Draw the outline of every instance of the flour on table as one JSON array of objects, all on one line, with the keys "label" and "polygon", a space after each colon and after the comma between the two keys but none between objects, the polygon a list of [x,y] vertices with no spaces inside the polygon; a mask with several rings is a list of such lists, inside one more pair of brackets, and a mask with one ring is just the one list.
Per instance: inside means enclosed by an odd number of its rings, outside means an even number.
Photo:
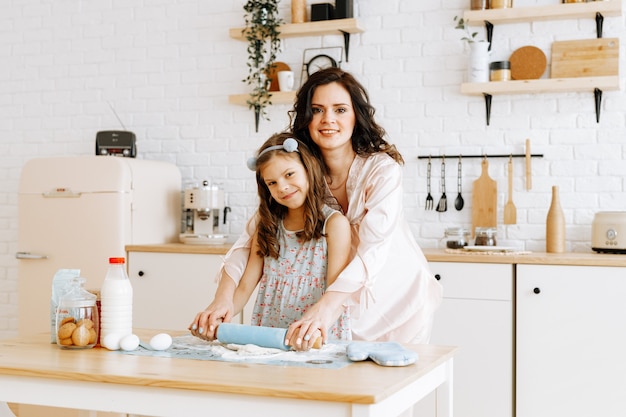
[{"label": "flour on table", "polygon": [[213,341],[207,341],[191,335],[175,337],[171,348],[178,350],[183,350],[209,353],[213,356],[219,356],[225,359],[240,359],[260,357],[269,358],[275,357],[285,360],[299,362],[304,362],[312,360],[332,360],[337,358],[337,355],[345,354],[346,345],[340,344],[326,344],[320,349],[312,349],[306,352],[286,351],[279,349],[262,347],[252,344],[241,345],[235,344],[223,344],[217,340]]}]

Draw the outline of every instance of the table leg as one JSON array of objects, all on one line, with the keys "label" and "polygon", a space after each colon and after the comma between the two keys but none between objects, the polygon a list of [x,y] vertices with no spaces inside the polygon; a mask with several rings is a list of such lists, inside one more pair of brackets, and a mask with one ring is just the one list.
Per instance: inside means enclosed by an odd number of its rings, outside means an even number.
[{"label": "table leg", "polygon": [[446,371],[445,369],[446,376],[445,381],[436,389],[436,417],[453,417],[453,360],[451,359],[447,362]]},{"label": "table leg", "polygon": [[0,400],[0,417],[16,417],[15,415],[8,406],[6,402],[1,402]]}]

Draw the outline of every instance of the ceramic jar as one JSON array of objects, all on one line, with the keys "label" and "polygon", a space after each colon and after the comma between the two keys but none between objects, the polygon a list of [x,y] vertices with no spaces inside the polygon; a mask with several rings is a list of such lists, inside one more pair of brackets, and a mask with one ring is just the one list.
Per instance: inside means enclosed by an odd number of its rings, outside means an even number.
[{"label": "ceramic jar", "polygon": [[477,42],[472,42],[469,44],[470,48],[470,57],[468,67],[468,82],[476,83],[489,82],[489,58],[490,54],[489,49],[489,43],[484,41]]}]

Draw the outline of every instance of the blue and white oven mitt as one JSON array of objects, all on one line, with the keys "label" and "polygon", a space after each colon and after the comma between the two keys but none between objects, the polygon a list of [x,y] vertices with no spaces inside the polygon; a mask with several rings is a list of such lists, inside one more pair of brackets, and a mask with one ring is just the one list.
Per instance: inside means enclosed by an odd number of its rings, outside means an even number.
[{"label": "blue and white oven mitt", "polygon": [[346,353],[348,358],[352,361],[363,361],[369,358],[379,365],[384,366],[406,366],[415,363],[418,359],[418,354],[411,350],[405,348],[398,343],[394,342],[351,342],[347,347]]}]

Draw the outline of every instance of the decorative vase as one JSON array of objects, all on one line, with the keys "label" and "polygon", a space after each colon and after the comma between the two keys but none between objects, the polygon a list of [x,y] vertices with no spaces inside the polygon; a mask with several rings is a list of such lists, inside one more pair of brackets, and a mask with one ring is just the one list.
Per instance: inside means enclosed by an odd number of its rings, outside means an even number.
[{"label": "decorative vase", "polygon": [[546,252],[551,253],[561,253],[565,252],[565,223],[564,214],[560,202],[558,186],[552,186],[552,201],[547,215],[546,224]]},{"label": "decorative vase", "polygon": [[291,23],[304,23],[306,20],[306,0],[291,0]]},{"label": "decorative vase", "polygon": [[490,55],[489,48],[489,43],[484,41],[469,42],[470,50],[470,57],[468,67],[468,82],[476,83],[489,82],[489,59]]}]

